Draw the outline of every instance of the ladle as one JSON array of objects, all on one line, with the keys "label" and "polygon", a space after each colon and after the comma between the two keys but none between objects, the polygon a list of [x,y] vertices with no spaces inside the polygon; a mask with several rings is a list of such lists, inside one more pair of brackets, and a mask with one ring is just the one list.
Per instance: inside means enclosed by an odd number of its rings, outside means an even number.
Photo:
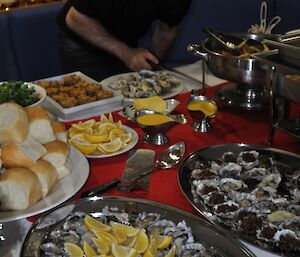
[{"label": "ladle", "polygon": [[[179,142],[177,143],[172,145],[162,152],[156,160],[154,166],[158,169],[168,169],[179,163],[180,159],[181,160],[185,153],[185,146],[184,142]],[[136,181],[145,176],[149,174],[153,170],[147,170],[147,171],[136,173],[120,179],[114,179],[107,183],[94,188],[83,193],[82,193],[81,197],[89,197],[102,193],[106,192],[106,191],[115,187],[120,183],[127,182],[131,183],[132,182]]]}]

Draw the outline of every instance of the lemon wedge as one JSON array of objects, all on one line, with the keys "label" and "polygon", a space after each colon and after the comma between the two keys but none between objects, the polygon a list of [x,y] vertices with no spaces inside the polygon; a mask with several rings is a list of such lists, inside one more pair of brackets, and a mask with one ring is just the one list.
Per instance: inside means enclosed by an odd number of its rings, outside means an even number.
[{"label": "lemon wedge", "polygon": [[123,244],[128,247],[133,248],[135,244],[137,239],[137,235],[133,235],[135,236],[127,237],[127,239]]},{"label": "lemon wedge", "polygon": [[155,235],[154,236],[154,237],[156,241],[158,250],[159,249],[164,249],[168,247],[172,241],[172,237],[171,236]]},{"label": "lemon wedge", "polygon": [[137,252],[138,253],[144,253],[147,249],[149,245],[149,240],[148,236],[145,231],[146,230],[141,229],[138,234],[137,237],[137,239],[135,243],[134,248]]},{"label": "lemon wedge", "polygon": [[123,244],[127,239],[127,235],[123,229],[121,227],[117,226],[112,226],[112,233],[117,239],[119,244]]},{"label": "lemon wedge", "polygon": [[97,255],[96,251],[92,248],[90,244],[84,240],[83,243],[83,250],[86,257],[93,257],[97,256]]},{"label": "lemon wedge", "polygon": [[89,128],[92,128],[94,125],[96,121],[93,119],[88,120],[86,121],[73,124],[72,123],[72,127],[73,127],[79,131],[83,131]]},{"label": "lemon wedge", "polygon": [[84,224],[90,231],[97,230],[102,230],[108,232],[111,230],[111,227],[94,218],[89,215],[85,215],[84,219],[83,220]]},{"label": "lemon wedge", "polygon": [[112,252],[115,257],[135,257],[136,255],[137,254],[135,249],[124,246],[117,244],[113,243],[112,246]]},{"label": "lemon wedge", "polygon": [[117,126],[115,124],[111,123],[107,122],[109,123],[103,123],[98,126],[98,134],[100,134],[100,135],[109,133],[110,131],[111,130],[115,128],[117,128]]},{"label": "lemon wedge", "polygon": [[71,126],[68,130],[68,136],[71,138],[75,136],[75,135],[80,133],[82,132],[76,129],[76,128],[72,126],[72,128]]},{"label": "lemon wedge", "polygon": [[109,243],[108,245],[105,240],[102,239],[104,238],[92,238],[93,241],[97,248],[97,252],[100,254],[105,254],[109,253],[110,249]]},{"label": "lemon wedge", "polygon": [[73,257],[80,257],[84,256],[84,252],[83,251],[78,245],[71,243],[66,242],[65,244],[64,242],[64,246],[66,253],[67,251],[68,256]]},{"label": "lemon wedge", "polygon": [[107,142],[109,141],[109,137],[107,133],[105,134],[88,134],[84,133],[84,135],[83,135],[86,140],[91,143],[100,143]]},{"label": "lemon wedge", "polygon": [[136,228],[132,226],[124,224],[119,223],[112,221],[110,221],[110,226],[113,227],[119,227],[126,233],[128,237],[132,237],[135,236],[139,233],[139,229]]},{"label": "lemon wedge", "polygon": [[117,238],[113,235],[105,231],[101,230],[93,230],[93,232],[97,238],[99,238],[103,239],[104,242],[110,246],[113,244],[111,243],[118,243],[118,242]]},{"label": "lemon wedge", "polygon": [[83,153],[87,155],[90,154],[94,153],[97,149],[97,144],[92,144],[87,142],[77,141],[71,141],[73,142],[75,147]]},{"label": "lemon wedge", "polygon": [[176,245],[173,245],[169,252],[163,257],[175,257],[176,251]]},{"label": "lemon wedge", "polygon": [[144,257],[156,257],[157,253],[157,244],[155,238],[152,238],[150,242],[149,246],[143,256]]},{"label": "lemon wedge", "polygon": [[98,150],[103,153],[111,153],[119,151],[122,148],[123,144],[121,139],[120,138],[116,138],[116,139],[107,143],[102,143],[98,144]]}]

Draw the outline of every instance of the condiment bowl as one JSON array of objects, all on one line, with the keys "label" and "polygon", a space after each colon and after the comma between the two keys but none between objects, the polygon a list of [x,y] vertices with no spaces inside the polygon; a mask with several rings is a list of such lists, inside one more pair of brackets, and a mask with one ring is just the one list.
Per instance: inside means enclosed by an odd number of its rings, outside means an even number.
[{"label": "condiment bowl", "polygon": [[45,100],[47,96],[46,90],[42,87],[36,84],[30,83],[25,83],[27,84],[29,88],[34,88],[36,92],[36,93],[40,99],[39,101],[35,102],[35,103],[28,106],[27,105],[27,109],[29,107],[38,106],[42,106],[42,105]]},{"label": "condiment bowl", "polygon": [[[154,111],[146,110],[139,110],[135,112],[135,119],[134,119],[138,126],[142,128],[145,133],[143,137],[144,142],[156,145],[163,145],[168,143],[170,141],[166,135],[167,131],[172,127],[178,124],[185,124],[187,120],[183,114],[173,115],[168,115],[159,113]],[[147,120],[144,119],[147,118]]]},{"label": "condiment bowl", "polygon": [[186,103],[186,107],[189,113],[193,120],[191,126],[195,131],[200,132],[206,132],[211,131],[212,127],[209,121],[211,118],[215,117],[217,110],[217,105],[214,101],[207,97],[202,95],[191,95],[191,96]]}]

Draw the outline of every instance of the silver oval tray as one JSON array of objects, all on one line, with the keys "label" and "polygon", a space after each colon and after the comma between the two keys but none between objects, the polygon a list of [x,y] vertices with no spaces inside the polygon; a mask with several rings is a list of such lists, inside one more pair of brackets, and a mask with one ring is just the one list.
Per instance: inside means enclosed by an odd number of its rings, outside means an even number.
[{"label": "silver oval tray", "polygon": [[277,162],[288,165],[291,165],[295,168],[300,169],[300,156],[283,150],[255,145],[243,144],[224,144],[222,145],[216,145],[199,150],[191,154],[182,162],[178,175],[178,181],[182,192],[187,199],[199,213],[208,219],[213,224],[227,232],[230,232],[235,238],[244,240],[252,245],[268,252],[286,256],[291,256],[295,257],[300,255],[299,251],[294,252],[292,255],[286,255],[290,253],[283,253],[278,247],[274,247],[270,244],[262,243],[253,235],[249,235],[244,232],[238,231],[231,226],[216,217],[211,207],[208,206],[201,198],[195,199],[194,195],[191,191],[196,189],[192,189],[191,180],[191,173],[195,162],[201,162],[205,163],[208,161],[220,160],[220,159],[224,152],[232,152],[236,155],[243,151],[253,150],[257,151],[261,154],[268,154],[273,156]]},{"label": "silver oval tray", "polygon": [[154,202],[142,199],[137,199],[122,197],[93,197],[83,199],[69,203],[55,209],[44,216],[35,223],[33,225],[26,237],[22,248],[21,255],[23,257],[34,257],[43,256],[41,253],[40,246],[51,232],[56,228],[61,225],[70,214],[76,212],[81,212],[97,214],[101,215],[101,211],[105,207],[112,207],[124,211],[130,215],[137,215],[144,212],[151,213],[157,213],[161,215],[161,219],[167,219],[177,223],[185,219],[187,226],[192,227],[192,232],[196,240],[197,240],[210,247],[212,247],[217,254],[214,256],[221,257],[229,256],[242,257],[253,257],[254,255],[238,241],[233,239],[223,232],[218,230],[211,224],[196,216],[175,208]]}]

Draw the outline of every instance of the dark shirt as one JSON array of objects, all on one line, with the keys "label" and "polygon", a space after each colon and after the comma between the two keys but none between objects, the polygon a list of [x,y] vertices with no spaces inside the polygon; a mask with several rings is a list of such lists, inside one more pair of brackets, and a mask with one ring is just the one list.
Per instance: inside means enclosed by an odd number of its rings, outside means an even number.
[{"label": "dark shirt", "polygon": [[70,30],[66,27],[65,19],[68,9],[72,6],[77,10],[82,13],[101,22],[102,25],[115,37],[132,47],[136,47],[139,39],[146,34],[154,20],[160,20],[171,27],[180,23],[189,8],[191,0],[69,0],[58,16],[58,22],[62,30],[78,42],[81,41],[81,43],[86,44]]}]

